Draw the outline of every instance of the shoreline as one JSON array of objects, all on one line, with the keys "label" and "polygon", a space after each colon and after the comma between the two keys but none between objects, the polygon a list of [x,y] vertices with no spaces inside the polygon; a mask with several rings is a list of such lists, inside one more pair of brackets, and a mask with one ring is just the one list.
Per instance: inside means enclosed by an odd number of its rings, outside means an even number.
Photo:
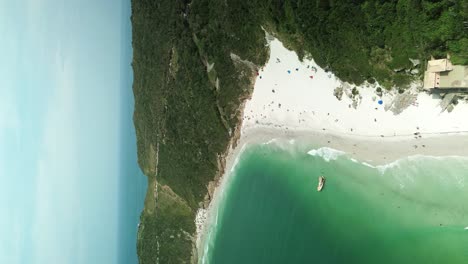
[{"label": "shoreline", "polygon": [[[259,144],[266,144],[291,145],[291,140],[312,145],[309,150],[325,147],[344,152],[345,156],[365,165],[375,168],[393,163],[401,159],[417,156],[434,157],[443,157],[468,156],[468,149],[461,146],[468,146],[468,132],[459,132],[425,135],[426,137],[416,139],[411,135],[400,135],[383,138],[379,136],[366,136],[346,135],[338,133],[325,133],[321,131],[303,130],[298,129],[292,130],[279,129],[274,127],[253,127],[243,130],[236,147],[230,151],[226,159],[225,172],[215,190],[209,207],[204,210],[205,217],[201,231],[197,238],[198,253],[201,260],[205,254],[210,236],[211,228],[216,226],[218,210],[236,165],[244,150],[251,146]],[[425,145],[426,147],[414,148],[414,145]],[[386,153],[381,155],[374,155],[377,153]]]},{"label": "shoreline", "polygon": [[[377,189],[378,191],[375,189],[372,189],[372,186],[380,186],[381,183],[386,189],[390,186],[394,186],[395,187],[385,190],[392,190],[393,199],[388,200],[387,191],[384,191],[386,197],[384,201],[388,201],[394,208],[394,210],[401,210],[396,208],[397,204],[399,209],[401,204],[393,201],[399,201],[407,199],[413,199],[421,204],[425,204],[424,201],[428,202],[432,199],[437,200],[438,195],[428,200],[428,198],[431,193],[428,194],[423,191],[428,190],[436,191],[436,193],[440,193],[439,192],[438,188],[442,187],[441,189],[442,191],[447,190],[446,186],[443,183],[442,186],[434,185],[433,179],[439,179],[440,181],[444,181],[435,174],[426,175],[421,173],[416,177],[410,176],[407,178],[402,176],[403,179],[396,177],[395,179],[394,169],[399,170],[402,168],[407,168],[412,166],[411,162],[416,162],[417,169],[421,165],[420,161],[420,157],[414,157],[417,159],[414,159],[411,157],[421,155],[417,153],[413,153],[409,156],[403,156],[403,159],[398,159],[390,162],[384,165],[372,166],[363,162],[357,161],[360,163],[361,169],[356,171],[364,172],[362,171],[370,170],[361,165],[371,167],[376,171],[370,175],[377,176],[373,177],[373,181],[369,181],[378,185],[366,185],[356,184],[361,186],[361,194],[367,194],[367,189],[371,193],[377,194],[373,197],[377,200],[381,202],[380,198],[377,193],[380,193],[382,189]],[[224,213],[224,205],[229,199],[232,207],[232,199],[234,198],[236,200],[241,198],[239,197],[235,198],[231,194],[235,192],[239,196],[239,189],[237,179],[235,184],[233,180],[234,173],[232,173],[232,169],[236,167],[236,160],[243,155],[251,156],[248,153],[247,147],[253,144],[260,144],[265,143],[274,145],[273,148],[277,151],[275,144],[279,144],[281,146],[280,149],[283,149],[283,143],[285,143],[284,147],[286,152],[289,145],[291,147],[294,154],[297,149],[289,141],[290,137],[280,137],[278,140],[272,141],[271,140],[265,141],[269,135],[267,131],[256,130],[258,131],[251,131],[246,134],[246,140],[241,143],[239,149],[233,151],[233,154],[230,160],[230,164],[227,168],[231,173],[226,174],[223,180],[223,185],[220,185],[217,195],[210,209],[210,216],[208,219],[210,225],[206,225],[205,231],[212,232],[210,233],[204,233],[205,238],[207,243],[202,245],[210,248],[203,248],[209,253],[204,256],[206,257],[205,261],[199,263],[210,263],[208,257],[211,257],[213,252],[213,248],[215,240],[216,232],[219,232],[219,226],[217,226],[217,223],[224,222],[226,221],[218,221],[218,217],[222,217]],[[459,232],[465,232],[467,227],[463,219],[459,218],[455,223],[456,225],[445,222],[450,220],[447,220],[447,215],[443,216],[441,213],[434,222],[434,228],[444,228],[447,226],[454,228]],[[439,153],[430,153],[438,157],[433,157],[432,155],[424,155],[423,159],[426,164],[434,162],[449,162],[450,164],[459,163],[457,162],[465,163],[468,157],[459,157],[462,159],[458,159],[458,157],[454,157],[453,153],[449,153],[450,158],[456,158],[455,160],[451,159],[439,159]],[[454,181],[449,181],[450,184],[454,184],[459,187],[455,189],[459,191],[467,188],[465,184],[456,181],[459,179],[452,174],[443,180],[450,179]],[[428,139],[429,140],[434,140],[439,141],[446,138],[446,136],[441,136]],[[347,178],[349,179],[354,177],[355,183],[363,183],[356,179],[356,172],[353,177],[342,177],[342,179]],[[315,177],[306,183],[309,188],[309,184],[311,180],[315,185],[317,174]],[[344,159],[339,162],[341,168],[341,172],[343,172],[343,164],[345,164]],[[241,175],[235,175],[236,177],[243,178],[244,185],[242,186],[246,187],[245,182],[246,178]],[[338,185],[340,184],[332,183],[335,176],[329,175],[331,180],[332,186],[334,184]],[[443,195],[445,195],[449,194],[450,199],[452,198],[449,193],[443,192],[442,200],[445,200]],[[417,190],[422,191],[421,193],[414,191],[415,186],[419,186]],[[329,197],[324,200],[333,203],[331,198]],[[316,200],[308,200],[309,203],[319,202]],[[402,146],[399,144],[394,144],[396,149]],[[346,154],[346,161],[349,165],[349,158]],[[467,135],[460,135],[460,137],[464,137],[467,141]],[[412,181],[415,177],[417,180],[415,185]],[[288,176],[287,172],[283,172],[283,176]],[[221,233],[216,234],[221,237],[221,241],[223,236]],[[385,185],[390,182],[394,183],[394,185]],[[443,223],[443,227],[439,227],[439,223]],[[346,186],[353,186],[352,182]],[[422,194],[426,194],[428,196],[418,196]],[[332,193],[337,191],[329,189]],[[409,139],[408,142],[414,141],[413,139]],[[303,150],[305,148],[300,147],[299,150]],[[387,169],[391,173],[386,174]],[[325,160],[327,159],[324,156],[321,157]],[[446,206],[451,204],[449,203],[445,203]],[[359,176],[364,176],[368,174],[359,175]],[[352,192],[351,197],[355,196]],[[289,189],[290,191],[294,191],[294,189]],[[309,191],[315,193],[315,190]],[[428,217],[429,220],[434,218]],[[393,143],[389,141],[385,143]],[[333,166],[333,163],[329,165],[329,166]],[[466,177],[462,177],[462,179],[466,179]],[[407,209],[410,207],[406,206],[405,208]],[[294,144],[299,144],[299,141]],[[438,161],[436,161],[431,158],[434,158]],[[400,183],[399,186],[395,183]],[[226,247],[223,251],[226,252]],[[268,131],[273,133],[275,131]],[[300,134],[299,130],[296,132]],[[266,150],[270,148],[269,145]],[[364,197],[362,196],[356,195],[359,197]],[[310,195],[306,197],[311,198]],[[264,203],[265,201],[263,198],[262,200]],[[453,203],[455,201],[449,200]],[[297,135],[296,133],[292,138]],[[247,151],[243,152],[243,149]],[[252,164],[250,159],[250,165]],[[401,168],[400,165],[404,165]],[[434,166],[428,166],[432,168]],[[343,183],[341,187],[343,189]],[[312,187],[316,187],[313,184]],[[454,197],[460,197],[459,195]],[[250,200],[252,202],[256,200]],[[238,205],[236,209],[239,209]],[[448,215],[448,219],[451,219]],[[306,153],[307,149],[306,151],[302,153]],[[401,193],[399,191],[401,188]],[[381,203],[381,205],[386,205]],[[402,209],[404,207],[402,204]],[[429,159],[424,158],[428,157]],[[454,141],[450,139],[450,141]],[[427,178],[424,176],[428,176]],[[328,215],[325,217],[329,217]],[[233,187],[230,186],[237,186]]]},{"label": "shoreline", "polygon": [[[268,143],[273,140],[277,144],[289,143],[293,140],[310,144],[311,149],[328,148],[344,152],[347,157],[372,167],[386,165],[403,158],[414,156],[468,156],[468,139],[468,122],[463,122],[468,113],[468,103],[459,103],[452,113],[445,112],[439,107],[441,100],[417,89],[418,83],[414,82],[411,88],[402,96],[392,91],[385,91],[380,96],[374,93],[379,84],[355,86],[340,81],[332,74],[324,71],[312,60],[299,61],[295,53],[286,49],[279,40],[270,40],[270,58],[265,67],[259,71],[251,98],[247,100],[241,112],[244,116],[239,126],[240,136],[236,142],[232,142],[225,158],[224,171],[216,183],[209,205],[197,211],[197,230],[196,245],[199,263],[205,263],[204,259],[213,226],[216,222],[219,207],[235,166],[244,149],[251,145]],[[344,90],[342,99],[337,99],[334,94],[335,87],[340,87]],[[401,97],[412,99],[400,110]],[[358,95],[351,94],[354,89],[358,90]],[[200,222],[199,213],[203,216]]]},{"label": "shoreline", "polygon": [[[318,147],[326,147],[345,152],[350,157],[362,162],[367,162],[373,165],[384,165],[402,158],[416,155],[431,156],[468,156],[468,149],[461,146],[468,146],[468,131],[458,131],[431,133],[420,133],[417,138],[412,134],[399,135],[382,137],[379,135],[350,135],[337,132],[306,129],[297,129],[287,130],[269,127],[258,127],[245,130],[240,141],[240,145],[255,144],[262,144],[272,140],[283,141],[283,142],[293,140],[312,144]],[[236,155],[236,150],[232,152]],[[228,170],[232,168],[226,166]]]}]

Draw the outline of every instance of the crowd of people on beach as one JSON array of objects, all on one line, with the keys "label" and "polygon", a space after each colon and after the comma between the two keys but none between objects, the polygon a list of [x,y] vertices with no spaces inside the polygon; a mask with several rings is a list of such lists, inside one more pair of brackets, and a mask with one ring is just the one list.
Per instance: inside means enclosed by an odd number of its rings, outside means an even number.
[{"label": "crowd of people on beach", "polygon": [[[282,109],[281,95],[276,96],[278,101],[272,100],[267,104],[262,106],[263,112],[256,113],[252,110],[244,115],[243,120],[246,121],[252,121],[257,125],[269,127],[281,128],[286,133],[291,132],[289,125],[274,122],[268,119],[271,117],[268,112],[272,113],[276,111],[282,111],[283,113],[294,114],[295,112],[297,119],[297,128],[303,125],[307,125],[308,121],[315,118],[324,120],[328,120],[328,122],[339,123],[340,119],[332,115],[328,112],[321,115],[319,111],[311,111],[286,108]],[[313,65],[305,65],[305,70],[310,73],[309,77],[312,81],[319,70],[317,67]],[[295,72],[300,72],[302,67],[295,67],[292,69],[285,69],[286,75],[291,75]],[[376,100],[377,105],[374,110],[380,110],[383,105],[383,99]],[[271,87],[271,93],[277,94],[278,90],[282,90],[278,87],[278,83],[274,83],[275,87]],[[263,74],[264,70],[262,67],[257,73],[259,79],[265,80]],[[380,135],[381,138],[388,137],[392,137],[405,136],[394,133],[393,135]],[[415,139],[421,139],[423,135],[419,132],[414,132]],[[350,134],[354,134],[358,135],[355,128],[350,127],[348,130]],[[425,148],[426,144],[417,145],[415,143],[412,147],[416,149],[419,147]],[[281,58],[276,57],[276,63],[281,65],[282,61]],[[377,116],[368,122],[378,123]],[[333,76],[329,73],[326,77],[330,78]],[[418,106],[417,101],[412,105]],[[322,131],[326,131],[326,128],[322,128]],[[316,117],[317,113],[320,117]],[[418,126],[415,130],[419,130]],[[313,87],[312,83],[310,87]],[[327,142],[331,144],[331,141]]]}]

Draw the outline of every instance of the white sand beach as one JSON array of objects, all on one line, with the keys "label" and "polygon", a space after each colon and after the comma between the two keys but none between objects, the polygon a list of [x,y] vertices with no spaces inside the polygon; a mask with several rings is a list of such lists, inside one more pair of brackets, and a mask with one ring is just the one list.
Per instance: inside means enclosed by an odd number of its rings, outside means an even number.
[{"label": "white sand beach", "polygon": [[[271,52],[268,63],[258,73],[252,98],[246,102],[240,140],[236,148],[231,150],[227,159],[225,174],[216,190],[208,211],[202,211],[206,216],[206,221],[197,223],[200,227],[197,242],[200,257],[202,257],[210,225],[216,223],[217,205],[236,160],[246,145],[254,143],[266,143],[272,140],[288,142],[295,140],[311,142],[318,146],[327,147],[342,151],[354,159],[374,165],[388,164],[404,157],[417,155],[438,156],[468,156],[468,104],[462,101],[449,113],[440,107],[441,99],[422,91],[418,91],[419,84],[415,82],[409,90],[402,95],[398,95],[397,91],[384,91],[382,96],[377,96],[376,85],[365,84],[355,88],[360,93],[352,99],[350,93],[355,86],[341,82],[331,73],[327,73],[311,60],[300,62],[295,52],[287,50],[276,38],[269,43]],[[398,102],[402,97],[411,98],[409,106],[398,114],[393,113],[399,108]],[[344,91],[340,101],[334,94],[334,89],[341,86]]]},{"label": "white sand beach", "polygon": [[[307,60],[300,62],[296,54],[284,48],[281,42],[276,39],[270,42],[271,55],[268,63],[259,73],[251,100],[247,102],[244,113],[243,131],[260,126],[319,131],[327,131],[339,134],[362,136],[392,136],[411,135],[416,132],[427,134],[468,131],[468,122],[464,122],[468,113],[468,104],[461,103],[450,113],[441,109],[439,105],[441,100],[423,92],[416,91],[417,83],[406,93],[400,96],[415,97],[414,103],[397,116],[390,110],[393,106],[393,100],[398,93],[397,91],[385,92],[381,98],[375,92],[378,84],[356,87],[360,98],[355,110],[352,105],[353,101],[344,93],[340,102],[333,94],[335,88],[341,86],[348,87],[349,94],[353,85],[344,84],[331,73],[327,73],[312,61]],[[377,103],[382,99],[382,104]]]}]

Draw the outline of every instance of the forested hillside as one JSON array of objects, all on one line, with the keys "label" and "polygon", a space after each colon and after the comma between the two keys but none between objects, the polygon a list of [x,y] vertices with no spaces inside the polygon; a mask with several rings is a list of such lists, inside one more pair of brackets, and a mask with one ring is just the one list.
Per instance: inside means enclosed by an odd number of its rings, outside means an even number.
[{"label": "forested hillside", "polygon": [[[218,4],[207,1],[198,1],[191,4],[191,9],[183,0],[147,1],[136,0],[132,3],[133,14],[134,80],[135,108],[134,120],[137,134],[139,165],[149,178],[149,188],[141,221],[138,244],[139,263],[189,263],[192,253],[195,214],[207,192],[207,184],[218,173],[222,155],[225,151],[238,123],[239,106],[243,98],[249,95],[254,70],[241,64],[236,65],[231,58],[231,53],[259,65],[264,64],[267,57],[264,34],[251,13],[251,26],[244,26],[244,19],[250,12],[239,4],[237,13],[225,8],[223,0]],[[208,64],[212,69],[208,74]]]},{"label": "forested hillside", "polygon": [[468,64],[468,2],[459,0],[431,1],[410,0],[388,1],[333,1],[329,0],[311,1],[286,1],[261,1],[259,10],[268,10],[263,21],[269,21],[270,30],[279,34],[281,40],[288,42],[292,48],[301,54],[310,53],[318,64],[331,70],[343,80],[358,83],[368,80],[376,79],[387,88],[408,83],[410,76],[403,70],[412,66],[408,58],[425,60],[432,55],[436,57],[445,57],[449,51],[455,64]]},{"label": "forested hillside", "polygon": [[149,179],[149,187],[142,216],[137,247],[140,263],[186,263],[195,261],[194,251],[195,215],[198,208],[203,205],[208,192],[207,186],[221,171],[224,155],[239,123],[240,107],[243,100],[250,95],[256,70],[265,63],[268,57],[264,29],[277,37],[301,56],[311,55],[321,66],[333,72],[343,80],[356,83],[378,81],[387,88],[402,87],[415,77],[403,70],[411,66],[409,58],[425,61],[431,56],[442,57],[449,51],[454,63],[468,64],[468,2],[460,0],[430,1],[405,0],[393,1],[280,0],[132,0],[134,92],[135,98],[134,120],[137,136],[139,165]]}]

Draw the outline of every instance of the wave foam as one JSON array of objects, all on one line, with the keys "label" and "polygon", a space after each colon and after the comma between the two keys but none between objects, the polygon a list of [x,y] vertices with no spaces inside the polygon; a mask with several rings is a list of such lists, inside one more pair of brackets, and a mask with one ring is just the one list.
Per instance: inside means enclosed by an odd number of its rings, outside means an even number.
[{"label": "wave foam", "polygon": [[267,145],[275,143],[277,143],[277,139],[275,138],[273,138],[268,141],[264,143],[261,144],[263,145]]},{"label": "wave foam", "polygon": [[395,161],[388,163],[384,165],[380,165],[375,167],[379,172],[382,175],[389,169],[395,168],[399,168],[402,161],[405,161],[409,158],[405,158],[403,159],[399,159]]},{"label": "wave foam", "polygon": [[366,162],[361,162],[362,165],[375,169],[377,167],[375,166],[374,166]]},{"label": "wave foam", "polygon": [[415,156],[410,156],[402,158],[386,164],[380,165],[373,165],[366,162],[361,162],[362,165],[375,169],[377,169],[381,176],[382,175],[388,170],[400,168],[403,162],[413,162],[415,161],[424,159],[428,157],[429,156],[413,155]]},{"label": "wave foam", "polygon": [[377,165],[375,166],[365,162],[361,162],[362,165],[372,168],[377,169],[382,176],[387,170],[399,169],[402,165],[404,165],[408,163],[413,163],[426,160],[442,161],[446,161],[448,159],[459,159],[464,161],[468,161],[468,157],[458,156],[437,156],[421,155],[417,154],[419,155],[414,155],[401,158],[389,163],[381,165]]},{"label": "wave foam", "polygon": [[337,150],[328,147],[324,147],[317,149],[313,149],[306,153],[312,156],[317,156],[322,157],[325,161],[329,162],[331,160],[335,160],[340,156],[344,155],[346,153],[345,152]]}]

